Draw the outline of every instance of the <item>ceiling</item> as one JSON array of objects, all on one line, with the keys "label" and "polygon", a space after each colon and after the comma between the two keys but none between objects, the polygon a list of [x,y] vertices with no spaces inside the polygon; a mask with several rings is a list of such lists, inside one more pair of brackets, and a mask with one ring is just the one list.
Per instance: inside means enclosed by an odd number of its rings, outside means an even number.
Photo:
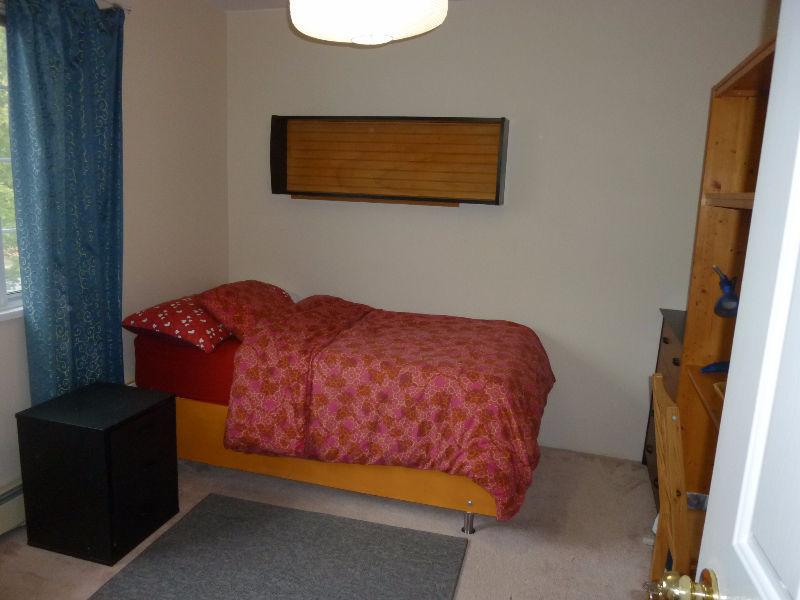
[{"label": "ceiling", "polygon": [[288,4],[288,0],[208,0],[211,4],[225,11],[246,10],[254,10],[274,8],[285,8]]}]

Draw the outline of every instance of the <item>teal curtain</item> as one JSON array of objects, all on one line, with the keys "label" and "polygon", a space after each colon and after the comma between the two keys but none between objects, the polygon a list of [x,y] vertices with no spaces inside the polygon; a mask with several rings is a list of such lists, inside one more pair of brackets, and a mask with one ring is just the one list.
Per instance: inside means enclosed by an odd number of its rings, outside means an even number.
[{"label": "teal curtain", "polygon": [[11,151],[32,403],[37,403],[98,380],[117,382],[123,381],[121,330],[122,205],[121,84],[124,11],[120,9],[99,10],[94,0],[7,0],[7,26]]}]

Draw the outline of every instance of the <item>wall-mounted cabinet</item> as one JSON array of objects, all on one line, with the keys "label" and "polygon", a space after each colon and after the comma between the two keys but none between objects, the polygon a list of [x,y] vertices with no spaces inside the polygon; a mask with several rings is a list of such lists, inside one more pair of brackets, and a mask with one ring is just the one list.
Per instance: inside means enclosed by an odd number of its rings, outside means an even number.
[{"label": "wall-mounted cabinet", "polygon": [[270,157],[272,190],[274,194],[288,194],[295,198],[449,205],[454,206],[464,203],[500,205],[503,201],[508,125],[508,119],[404,117],[344,117],[272,116]]}]

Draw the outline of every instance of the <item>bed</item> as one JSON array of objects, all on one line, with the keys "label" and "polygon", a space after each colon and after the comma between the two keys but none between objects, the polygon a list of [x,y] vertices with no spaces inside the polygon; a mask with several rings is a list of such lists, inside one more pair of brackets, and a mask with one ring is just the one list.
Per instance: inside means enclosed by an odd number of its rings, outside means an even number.
[{"label": "bed", "polygon": [[469,518],[464,527],[469,531],[473,512],[506,520],[518,511],[540,455],[536,439],[546,399],[554,380],[544,349],[531,329],[512,323],[384,311],[329,296],[314,296],[290,307],[290,313],[260,314],[248,324],[241,321],[241,297],[233,312],[201,296],[199,302],[238,334],[219,343],[210,351],[138,328],[135,343],[137,385],[176,393],[179,456],[185,459],[384,497],[463,511]]}]

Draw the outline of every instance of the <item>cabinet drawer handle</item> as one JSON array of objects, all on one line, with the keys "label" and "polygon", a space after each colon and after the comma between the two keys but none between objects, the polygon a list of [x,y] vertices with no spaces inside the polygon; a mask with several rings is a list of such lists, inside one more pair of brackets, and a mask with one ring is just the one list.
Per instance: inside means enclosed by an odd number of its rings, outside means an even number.
[{"label": "cabinet drawer handle", "polygon": [[647,453],[652,454],[654,449],[652,445],[653,444],[649,444],[645,446],[645,449]]},{"label": "cabinet drawer handle", "polygon": [[652,484],[653,482],[653,487],[657,488],[659,487],[658,478],[654,478]]},{"label": "cabinet drawer handle", "polygon": [[681,364],[681,359],[678,357],[674,357],[672,360],[672,364],[677,367],[679,367]]},{"label": "cabinet drawer handle", "polygon": [[662,337],[662,343],[666,345],[667,345],[670,343],[670,339],[666,336]]}]

